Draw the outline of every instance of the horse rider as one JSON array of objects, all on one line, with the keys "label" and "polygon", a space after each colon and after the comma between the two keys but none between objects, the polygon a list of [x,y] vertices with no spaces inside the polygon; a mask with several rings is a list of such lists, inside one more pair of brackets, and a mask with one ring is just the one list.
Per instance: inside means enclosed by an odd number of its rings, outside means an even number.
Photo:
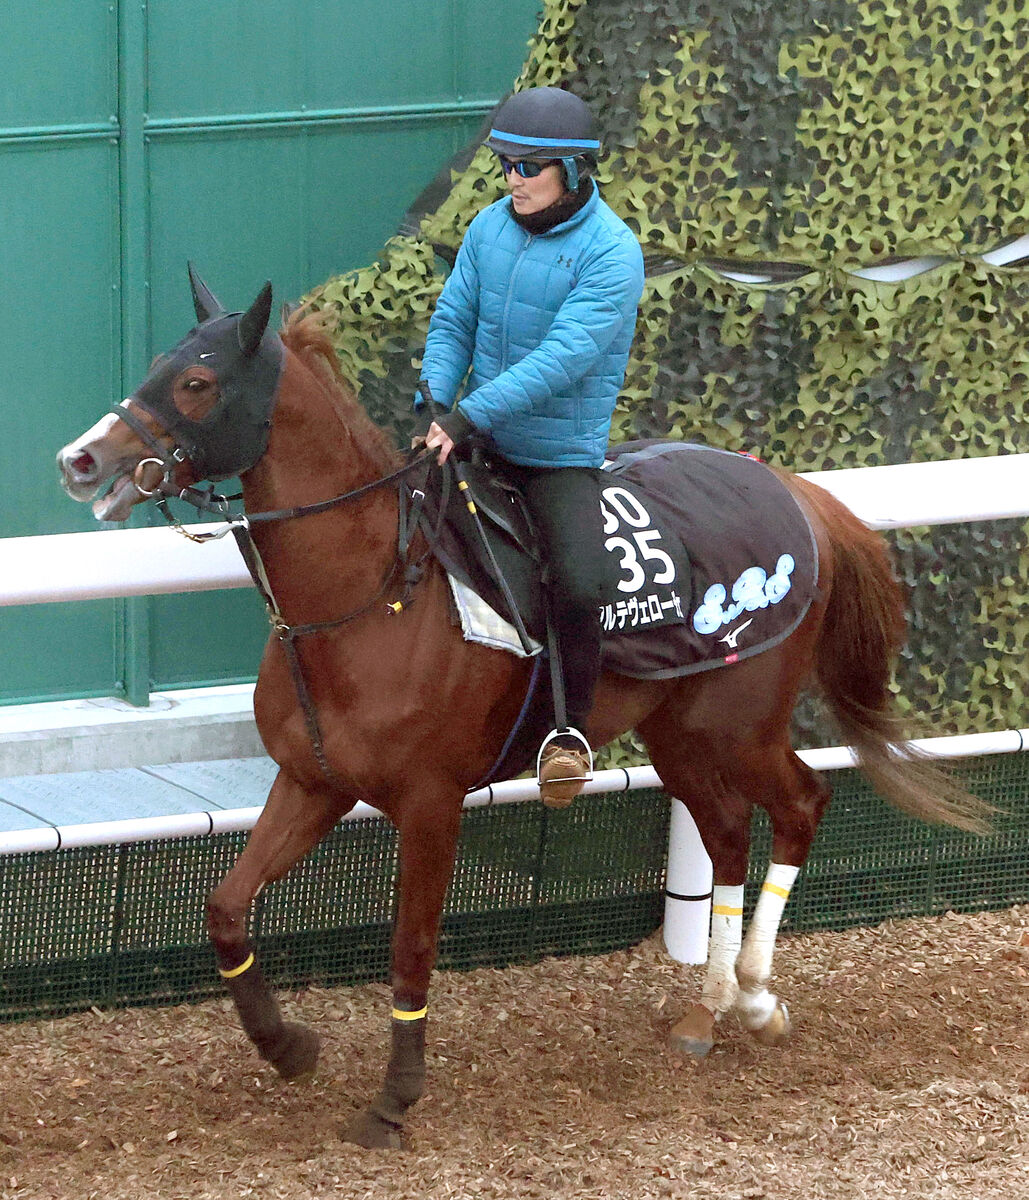
[{"label": "horse rider", "polygon": [[613,411],[624,377],[643,285],[643,257],[635,235],[601,198],[593,177],[600,145],[590,109],[578,96],[556,87],[539,87],[512,94],[496,111],[486,144],[496,155],[510,193],[474,216],[431,318],[421,376],[448,411],[429,426],[425,442],[443,464],[453,448],[476,434],[488,435],[509,476],[521,487],[541,543],[551,611],[567,697],[567,725],[548,734],[537,760],[542,799],[558,807],[571,802],[593,770],[585,729],[601,661],[600,603],[604,553],[599,471],[605,456]]}]

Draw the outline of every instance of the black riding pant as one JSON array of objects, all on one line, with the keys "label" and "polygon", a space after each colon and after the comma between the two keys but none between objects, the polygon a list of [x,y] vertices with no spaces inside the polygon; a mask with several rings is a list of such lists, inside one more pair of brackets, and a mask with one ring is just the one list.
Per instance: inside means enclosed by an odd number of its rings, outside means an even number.
[{"label": "black riding pant", "polygon": [[584,730],[600,668],[601,650],[600,608],[605,550],[600,504],[600,473],[598,469],[578,467],[537,468],[505,462],[506,471],[522,489],[540,542],[548,583],[548,597],[562,663],[569,725]]}]

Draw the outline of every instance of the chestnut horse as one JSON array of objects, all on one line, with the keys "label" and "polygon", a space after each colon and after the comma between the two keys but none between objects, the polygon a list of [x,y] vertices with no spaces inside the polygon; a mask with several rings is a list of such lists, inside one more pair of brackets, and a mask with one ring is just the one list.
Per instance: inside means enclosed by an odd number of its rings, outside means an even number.
[{"label": "chestnut horse", "polygon": [[[361,799],[382,811],[399,830],[399,890],[392,947],[392,1049],[381,1090],[344,1133],[366,1147],[397,1147],[406,1111],[423,1091],[427,995],[443,901],[454,863],[463,796],[494,762],[523,702],[529,675],[527,660],[465,640],[448,616],[448,583],[433,559],[412,589],[398,551],[398,488],[373,485],[403,469],[400,454],[357,404],[317,314],[294,314],[279,335],[267,328],[272,296],[269,284],[246,313],[228,314],[190,269],[198,324],[170,353],[158,358],[140,389],[57,455],[65,490],[105,520],[121,520],[145,497],[240,474],[243,503],[275,616],[255,692],[255,715],[263,743],[280,770],[246,847],[208,901],[208,925],[221,973],[254,1046],[286,1080],[312,1072],[320,1044],[313,1030],[283,1020],[247,937],[250,908],[262,886],[285,875]],[[827,491],[783,472],[780,476],[809,518],[819,553],[818,592],[803,621],[783,643],[733,666],[661,681],[603,675],[587,731],[595,748],[634,727],[639,733],[668,792],[689,806],[713,862],[715,882],[709,964],[701,998],[669,1032],[674,1047],[699,1057],[712,1045],[715,1022],[732,1011],[766,1043],[786,1036],[786,1009],[767,988],[782,909],[829,798],[829,788],[791,749],[789,722],[800,687],[808,680],[820,686],[877,792],[915,817],[973,829],[981,824],[983,807],[931,767],[897,747],[904,735],[887,685],[904,630],[903,602],[884,543]],[[741,918],[753,805],[766,809],[773,829],[772,864],[745,942]],[[416,534],[412,553],[426,549]]]}]

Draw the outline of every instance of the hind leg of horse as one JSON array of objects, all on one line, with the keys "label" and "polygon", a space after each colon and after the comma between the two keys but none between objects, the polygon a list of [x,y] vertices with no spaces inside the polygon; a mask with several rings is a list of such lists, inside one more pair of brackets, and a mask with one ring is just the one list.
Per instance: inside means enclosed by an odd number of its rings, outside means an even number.
[{"label": "hind leg of horse", "polygon": [[714,1044],[716,1023],[736,1005],[739,988],[736,975],[736,961],[742,942],[743,888],[747,872],[750,838],[751,801],[730,786],[725,765],[731,755],[719,741],[695,735],[684,736],[674,713],[664,708],[638,727],[667,791],[687,805],[713,864],[712,922],[706,973],[699,1002],[694,1004],[669,1032],[670,1045],[681,1052],[702,1059]]},{"label": "hind leg of horse", "polygon": [[382,1088],[368,1107],[356,1116],[344,1134],[345,1140],[370,1148],[399,1149],[406,1110],[422,1095],[425,1077],[425,1037],[429,978],[435,962],[440,916],[453,869],[461,817],[462,793],[451,788],[430,789],[421,785],[417,807],[402,811],[398,824],[400,835],[400,864],[398,902],[392,944],[392,983],[391,1052]]},{"label": "hind leg of horse", "polygon": [[320,1043],[317,1033],[302,1025],[283,1021],[277,1001],[264,978],[247,931],[252,903],[264,884],[281,877],[321,839],[350,805],[335,797],[309,792],[280,771],[271,789],[266,805],[236,863],[210,896],[207,907],[208,927],[221,975],[237,1009],[242,1026],[262,1058],[271,1063],[283,1079],[294,1080],[310,1075],[316,1065]]},{"label": "hind leg of horse", "polygon": [[670,1042],[676,1049],[701,1059],[708,1053],[715,1039],[715,1025],[737,1005],[739,992],[736,971],[736,961],[741,948],[744,886],[749,854],[751,805],[744,798],[730,793],[700,790],[693,786],[688,805],[713,864],[713,883],[708,958],[700,999],[670,1031]]},{"label": "hind leg of horse", "polygon": [[[821,777],[798,758],[786,741],[775,751],[754,759],[750,768],[755,777],[754,787],[763,787],[762,804],[769,812],[773,835],[771,862],[736,964],[739,992],[734,1006],[742,1024],[766,1045],[778,1044],[789,1033],[789,1019],[785,1005],[768,989],[776,939],[785,906],[797,875],[804,862],[830,795],[830,788]],[[746,770],[746,758],[740,765]]]}]

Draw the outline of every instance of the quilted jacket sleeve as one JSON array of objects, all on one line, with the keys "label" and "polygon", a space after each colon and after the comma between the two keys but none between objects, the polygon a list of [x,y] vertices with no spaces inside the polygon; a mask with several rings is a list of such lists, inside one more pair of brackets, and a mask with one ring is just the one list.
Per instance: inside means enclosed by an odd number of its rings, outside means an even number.
[{"label": "quilted jacket sleeve", "polygon": [[596,365],[628,322],[634,325],[644,280],[642,254],[635,239],[627,238],[605,244],[604,248],[585,261],[576,284],[557,313],[546,336],[534,350],[460,401],[459,410],[481,429],[489,430],[497,417],[525,413],[568,388]]},{"label": "quilted jacket sleeve", "polygon": [[[433,396],[440,408],[449,410],[471,363],[479,309],[479,283],[475,249],[476,232],[474,220],[459,249],[453,270],[445,283],[431,319],[423,356],[422,378],[427,381]],[[416,411],[422,404],[421,396],[416,394],[415,404]]]}]

